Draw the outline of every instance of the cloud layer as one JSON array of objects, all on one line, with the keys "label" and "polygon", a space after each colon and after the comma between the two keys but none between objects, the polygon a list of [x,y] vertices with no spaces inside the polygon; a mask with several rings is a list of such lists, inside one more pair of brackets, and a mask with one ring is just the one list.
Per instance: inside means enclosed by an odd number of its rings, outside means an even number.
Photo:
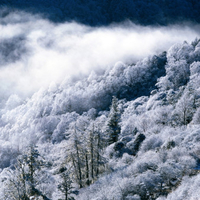
[{"label": "cloud layer", "polygon": [[0,19],[0,98],[6,98],[12,94],[17,94],[26,97],[42,87],[48,86],[52,82],[60,82],[68,76],[87,74],[93,71],[99,71],[104,70],[118,61],[129,63],[133,63],[147,56],[167,50],[170,46],[176,43],[182,42],[186,40],[190,42],[199,36],[199,26],[181,25],[166,27],[144,27],[135,25],[129,22],[122,24],[112,25],[108,27],[93,28],[75,23],[70,23],[54,24],[37,16],[35,16],[22,12],[14,12]]}]

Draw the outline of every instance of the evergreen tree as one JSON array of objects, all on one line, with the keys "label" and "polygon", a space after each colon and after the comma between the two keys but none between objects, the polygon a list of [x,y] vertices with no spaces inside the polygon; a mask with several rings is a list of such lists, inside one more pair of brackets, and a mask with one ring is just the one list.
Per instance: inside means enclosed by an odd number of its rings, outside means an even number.
[{"label": "evergreen tree", "polygon": [[112,104],[110,109],[110,113],[108,119],[107,125],[108,139],[108,143],[109,145],[115,142],[117,142],[118,138],[118,136],[120,132],[121,129],[119,124],[120,120],[120,113],[118,107],[118,99],[114,96],[113,95]]}]

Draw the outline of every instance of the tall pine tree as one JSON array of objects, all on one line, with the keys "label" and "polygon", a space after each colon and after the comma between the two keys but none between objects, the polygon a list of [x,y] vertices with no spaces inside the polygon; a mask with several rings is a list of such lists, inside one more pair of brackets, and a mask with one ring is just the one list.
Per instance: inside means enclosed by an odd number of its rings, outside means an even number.
[{"label": "tall pine tree", "polygon": [[110,113],[109,115],[107,125],[108,139],[108,143],[109,145],[115,142],[117,142],[119,134],[121,129],[119,124],[120,120],[120,113],[118,107],[118,99],[114,96],[113,95],[112,104],[110,109]]}]

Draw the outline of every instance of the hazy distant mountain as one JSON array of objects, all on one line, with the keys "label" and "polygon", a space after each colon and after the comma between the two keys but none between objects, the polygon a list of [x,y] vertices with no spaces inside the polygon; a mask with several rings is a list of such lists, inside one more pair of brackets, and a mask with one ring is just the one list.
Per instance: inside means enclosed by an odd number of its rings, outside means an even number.
[{"label": "hazy distant mountain", "polygon": [[34,0],[36,1],[28,0],[1,0],[1,5],[10,7],[42,14],[51,20],[56,22],[71,21],[76,21],[81,23],[90,25],[94,26],[103,25],[107,25],[114,22],[120,22],[126,20],[130,20],[135,23],[146,25],[165,25],[181,21],[187,21],[200,22],[200,18],[199,14],[200,8],[200,2],[197,0],[173,0],[175,1],[167,0],[151,0],[153,1],[145,0],[142,1],[138,0],[88,0],[90,1],[82,0],[50,0],[44,1]]}]

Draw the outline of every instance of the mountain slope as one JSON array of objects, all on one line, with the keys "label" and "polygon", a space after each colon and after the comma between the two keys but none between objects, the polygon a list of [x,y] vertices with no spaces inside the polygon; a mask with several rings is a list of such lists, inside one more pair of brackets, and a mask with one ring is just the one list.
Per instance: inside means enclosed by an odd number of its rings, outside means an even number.
[{"label": "mountain slope", "polygon": [[[105,70],[101,75],[93,72],[87,77],[75,80],[65,80],[59,84],[51,84],[48,89],[42,89],[23,102],[17,95],[11,95],[1,112],[0,127],[1,151],[0,155],[1,159],[1,182],[0,193],[3,200],[6,195],[11,199],[16,189],[10,185],[12,174],[16,172],[16,165],[21,155],[27,155],[26,147],[35,144],[46,164],[42,166],[42,171],[38,171],[34,177],[37,181],[36,189],[43,188],[41,192],[49,198],[54,199],[64,198],[62,192],[57,188],[61,180],[60,176],[63,172],[64,167],[69,170],[69,176],[76,191],[70,193],[76,199],[164,199],[191,198],[193,188],[198,186],[198,169],[200,161],[199,153],[200,107],[199,83],[200,63],[200,41],[196,39],[191,45],[186,42],[172,46],[168,51],[156,56],[149,57],[131,65],[120,62],[116,63],[112,68]],[[110,108],[112,96],[118,97],[117,108],[120,116],[118,141],[108,146],[108,139],[111,128],[108,123],[114,111]],[[178,192],[184,188],[185,193]],[[194,182],[194,186],[190,186]]]}]

